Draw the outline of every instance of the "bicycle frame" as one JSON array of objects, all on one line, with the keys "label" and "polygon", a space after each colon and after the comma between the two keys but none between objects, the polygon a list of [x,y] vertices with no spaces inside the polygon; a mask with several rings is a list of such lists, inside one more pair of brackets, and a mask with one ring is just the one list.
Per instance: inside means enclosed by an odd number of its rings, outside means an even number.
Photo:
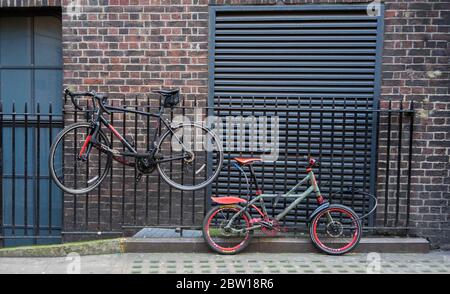
[{"label": "bicycle frame", "polygon": [[[311,167],[307,169],[308,174],[290,190],[286,193],[281,195],[275,194],[263,194],[261,190],[258,189],[258,185],[256,177],[252,166],[250,164],[250,172],[254,181],[256,189],[256,197],[250,201],[245,204],[245,206],[232,217],[226,227],[233,230],[233,231],[240,232],[244,230],[252,230],[257,229],[262,227],[262,225],[256,225],[246,229],[238,230],[233,229],[231,227],[234,220],[251,207],[255,209],[261,216],[263,219],[268,216],[266,208],[265,209],[264,199],[269,198],[275,198],[279,197],[284,198],[296,198],[292,203],[281,212],[273,218],[278,221],[282,219],[303,200],[307,197],[312,193],[315,192],[316,194],[317,201],[320,206],[324,204],[325,202],[322,196],[315,177],[314,173]],[[298,188],[310,179],[311,184],[303,193],[295,194]],[[262,211],[254,204],[259,200]]]},{"label": "bicycle frame", "polygon": [[[132,165],[124,160],[117,157],[117,156],[142,157],[154,157],[156,150],[156,143],[158,136],[158,132],[155,131],[151,145],[150,153],[138,153],[131,143],[127,141],[125,137],[120,134],[107,119],[104,118],[102,108],[94,109],[94,113],[91,120],[92,129],[90,133],[86,138],[80,151],[78,157],[83,161],[87,159],[93,145],[99,146],[100,150],[112,154],[115,160],[123,164]],[[161,107],[159,111],[155,113],[146,112],[142,111],[108,106],[103,106],[108,110],[115,112],[133,113],[157,118],[155,129],[157,131],[160,127],[162,122],[167,129],[172,133],[182,147],[187,150],[186,146],[182,143],[181,139],[177,136],[168,119],[164,115],[164,107]],[[128,151],[121,151],[112,149],[100,142],[96,138],[103,124],[108,129],[109,129],[115,137],[119,139],[119,140]],[[154,163],[158,163],[183,159],[189,156],[185,155],[186,156],[181,156],[157,160]]]}]

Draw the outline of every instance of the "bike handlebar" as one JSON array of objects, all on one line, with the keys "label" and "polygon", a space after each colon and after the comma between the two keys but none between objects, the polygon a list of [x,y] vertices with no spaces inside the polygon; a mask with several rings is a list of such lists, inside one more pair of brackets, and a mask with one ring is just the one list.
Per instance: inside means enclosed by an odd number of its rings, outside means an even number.
[{"label": "bike handlebar", "polygon": [[76,102],[74,98],[80,96],[87,96],[92,98],[95,104],[94,99],[98,100],[98,103],[101,109],[105,112],[109,114],[112,113],[106,109],[105,106],[107,98],[106,96],[100,95],[95,92],[96,91],[84,92],[72,92],[67,87],[64,91],[64,95],[65,97],[70,96],[72,102],[76,109],[83,111],[84,109]]},{"label": "bike handlebar", "polygon": [[316,166],[320,166],[320,162],[317,160],[309,156],[304,156],[304,159],[307,160],[308,164],[308,166],[306,167],[311,168]]}]

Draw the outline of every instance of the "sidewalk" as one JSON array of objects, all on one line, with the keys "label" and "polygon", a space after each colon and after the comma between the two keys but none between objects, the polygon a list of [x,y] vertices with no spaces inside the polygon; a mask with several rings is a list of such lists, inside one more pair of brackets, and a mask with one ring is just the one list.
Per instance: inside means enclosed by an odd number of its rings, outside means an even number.
[{"label": "sidewalk", "polygon": [[101,255],[81,256],[72,253],[68,257],[45,258],[0,258],[0,273],[56,273],[60,274],[71,273],[129,273],[133,274],[164,273],[257,273],[277,274],[282,273],[294,274],[302,273],[450,273],[450,251],[434,251],[427,254],[382,254],[372,253],[366,254],[358,253],[348,254],[344,256],[331,256],[315,253],[296,254],[288,253],[274,254],[252,253],[245,253],[233,256],[223,256],[210,253],[187,254],[171,253],[154,253],[142,254],[134,253]]}]

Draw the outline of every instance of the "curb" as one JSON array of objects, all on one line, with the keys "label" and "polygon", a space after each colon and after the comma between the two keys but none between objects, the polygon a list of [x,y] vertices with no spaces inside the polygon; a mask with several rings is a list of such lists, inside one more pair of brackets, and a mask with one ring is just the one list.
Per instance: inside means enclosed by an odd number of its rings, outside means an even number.
[{"label": "curb", "polygon": [[125,249],[124,245],[125,239],[121,238],[119,239],[111,239],[82,242],[78,242],[50,245],[23,246],[21,247],[9,247],[0,249],[0,257],[64,257],[71,253],[76,253],[80,255],[93,255],[108,254],[123,253]]},{"label": "curb", "polygon": [[[76,253],[80,255],[94,255],[128,253],[210,253],[212,252],[202,238],[120,238],[118,239],[112,239],[69,243],[53,245],[45,245],[5,248],[0,249],[0,257],[64,257],[71,253]],[[359,245],[353,252],[358,253],[367,253],[371,252],[386,253],[428,253],[430,250],[430,244],[426,239],[420,238],[362,238]],[[318,252],[313,246],[308,238],[285,238],[255,237],[245,252],[278,253],[314,253]]]}]

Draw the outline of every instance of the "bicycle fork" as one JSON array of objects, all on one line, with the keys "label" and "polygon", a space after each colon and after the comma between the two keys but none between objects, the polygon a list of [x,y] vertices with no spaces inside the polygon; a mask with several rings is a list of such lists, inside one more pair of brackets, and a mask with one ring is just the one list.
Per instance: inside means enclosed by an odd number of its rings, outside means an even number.
[{"label": "bicycle fork", "polygon": [[[317,196],[316,198],[319,206],[323,204],[325,202],[321,193],[314,174],[311,168],[308,168],[307,170],[310,174],[312,184],[315,192]],[[330,213],[328,212],[326,213],[327,225],[333,222],[333,219]]]},{"label": "bicycle fork", "polygon": [[94,127],[96,128],[92,128],[90,133],[86,137],[84,142],[77,157],[77,159],[83,161],[83,162],[86,161],[91,151],[92,147],[92,145],[96,142],[96,138],[98,133],[98,125]]}]

